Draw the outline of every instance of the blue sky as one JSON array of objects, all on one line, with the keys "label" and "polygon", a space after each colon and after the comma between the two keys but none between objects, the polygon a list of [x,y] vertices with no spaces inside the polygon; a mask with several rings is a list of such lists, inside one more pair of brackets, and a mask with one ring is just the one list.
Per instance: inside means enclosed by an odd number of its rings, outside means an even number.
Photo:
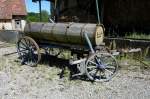
[{"label": "blue sky", "polygon": [[[33,3],[32,0],[25,0],[26,2],[26,7],[28,12],[39,12],[39,3],[37,2],[38,3]],[[50,3],[47,1],[42,1],[42,10],[48,10],[46,11],[50,12]]]}]

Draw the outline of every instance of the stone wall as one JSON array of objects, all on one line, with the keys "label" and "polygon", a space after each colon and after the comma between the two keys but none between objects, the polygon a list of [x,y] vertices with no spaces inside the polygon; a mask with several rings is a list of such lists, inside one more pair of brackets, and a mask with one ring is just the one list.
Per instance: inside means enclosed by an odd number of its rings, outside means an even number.
[{"label": "stone wall", "polygon": [[16,43],[21,36],[22,38],[23,33],[21,32],[16,31],[12,30],[0,30],[0,41],[11,43]]}]

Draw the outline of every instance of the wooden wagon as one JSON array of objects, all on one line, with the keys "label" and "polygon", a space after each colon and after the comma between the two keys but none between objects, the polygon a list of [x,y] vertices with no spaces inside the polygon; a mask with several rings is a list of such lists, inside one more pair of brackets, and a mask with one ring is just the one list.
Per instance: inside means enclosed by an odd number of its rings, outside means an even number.
[{"label": "wooden wagon", "polygon": [[22,64],[24,64],[32,66],[36,66],[39,62],[41,58],[41,49],[53,48],[66,49],[70,50],[73,54],[71,55],[76,54],[77,58],[73,58],[75,57],[73,56],[70,57],[70,65],[76,65],[78,69],[79,73],[73,75],[71,76],[87,75],[88,79],[94,81],[107,81],[111,79],[116,73],[117,71],[118,65],[115,58],[110,54],[106,51],[104,50],[105,48],[103,43],[104,35],[104,27],[105,26],[101,25],[99,13],[98,0],[96,0],[96,6],[97,12],[98,24],[80,23],[56,23],[52,21],[51,22],[53,23],[30,23],[26,25],[25,30],[25,36],[21,38],[20,39],[17,44],[17,47],[18,53],[22,61]]},{"label": "wooden wagon", "polygon": [[104,29],[103,25],[92,24],[82,23],[30,23],[26,25],[25,30],[25,36],[19,39],[17,46],[18,53],[22,61],[22,64],[30,65],[31,66],[35,66],[40,62],[41,56],[41,49],[53,48],[66,49],[70,50],[72,53],[72,55],[75,54],[77,55],[77,59],[72,56],[70,58],[70,65],[76,65],[80,72],[80,73],[74,75],[72,76],[86,75],[90,79],[88,80],[101,81],[107,81],[111,79],[115,74],[117,70],[118,66],[118,65],[115,58],[110,54],[106,51],[104,49],[105,47],[103,43],[104,33]]}]

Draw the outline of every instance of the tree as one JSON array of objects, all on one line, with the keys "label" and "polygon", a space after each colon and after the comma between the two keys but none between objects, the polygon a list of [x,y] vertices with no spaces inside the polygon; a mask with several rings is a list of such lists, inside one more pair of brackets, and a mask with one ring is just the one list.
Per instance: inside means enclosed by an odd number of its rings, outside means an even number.
[{"label": "tree", "polygon": [[[39,22],[40,21],[40,17],[39,13],[29,12],[26,18],[27,21],[30,22]],[[42,22],[48,22],[49,14],[46,10],[42,10],[41,12],[42,18]]]},{"label": "tree", "polygon": [[39,22],[39,14],[38,13],[30,12],[29,14],[28,12],[27,19],[26,17],[27,22]]},{"label": "tree", "polygon": [[42,10],[41,12],[42,18],[42,22],[48,22],[49,17],[49,13],[45,10]]}]

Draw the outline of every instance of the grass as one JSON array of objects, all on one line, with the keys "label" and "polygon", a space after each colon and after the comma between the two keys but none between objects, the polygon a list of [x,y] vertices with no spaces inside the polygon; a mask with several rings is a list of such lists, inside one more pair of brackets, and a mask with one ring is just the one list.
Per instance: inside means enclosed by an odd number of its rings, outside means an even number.
[{"label": "grass", "polygon": [[124,36],[127,38],[142,39],[145,39],[150,40],[150,34],[138,33],[134,32],[136,33],[129,33],[129,35]]},{"label": "grass", "polygon": [[124,69],[128,69],[135,70],[136,72],[137,69],[144,70],[150,70],[150,61],[142,56],[141,55],[140,53],[124,53],[126,54],[122,54],[117,57],[116,56],[118,63],[119,61],[119,66]]}]

